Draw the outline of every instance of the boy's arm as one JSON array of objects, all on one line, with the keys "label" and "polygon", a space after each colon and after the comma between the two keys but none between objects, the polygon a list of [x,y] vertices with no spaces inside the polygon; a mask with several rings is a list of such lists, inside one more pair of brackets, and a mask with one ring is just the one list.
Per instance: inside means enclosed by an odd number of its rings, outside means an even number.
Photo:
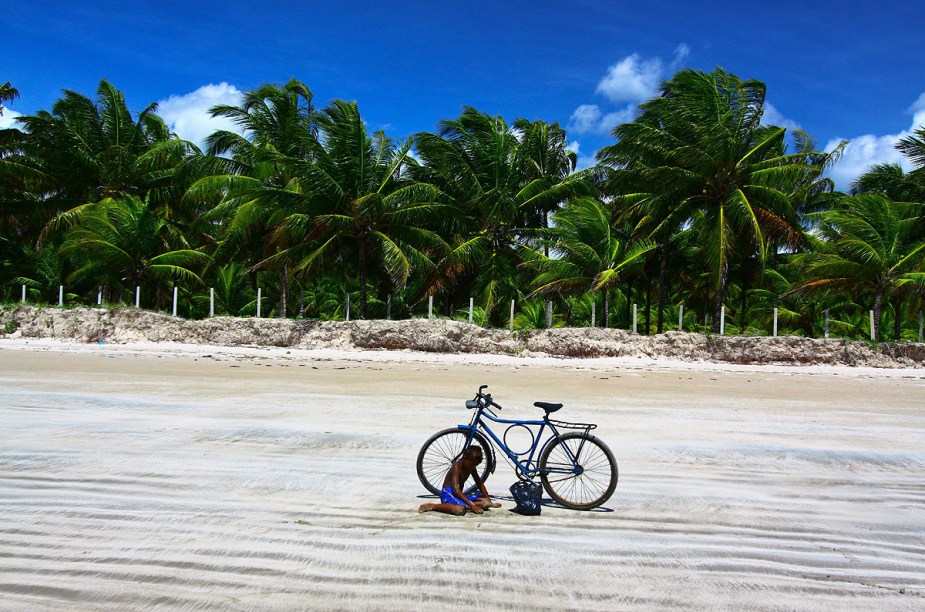
[{"label": "boy's arm", "polygon": [[478,487],[483,497],[487,499],[490,503],[491,499],[483,482],[477,472],[478,471],[473,471],[472,476],[475,483]]}]

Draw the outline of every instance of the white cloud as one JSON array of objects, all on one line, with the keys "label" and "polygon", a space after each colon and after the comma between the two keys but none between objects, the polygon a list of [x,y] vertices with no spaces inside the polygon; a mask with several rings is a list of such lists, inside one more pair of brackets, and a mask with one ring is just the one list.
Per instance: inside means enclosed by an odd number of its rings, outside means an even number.
[{"label": "white cloud", "polygon": [[637,105],[655,95],[668,70],[675,71],[685,62],[690,53],[690,49],[687,44],[682,43],[674,50],[673,59],[667,69],[661,58],[642,59],[637,52],[629,55],[610,67],[596,87],[595,93],[603,96],[619,108],[608,112],[596,104],[583,104],[578,106],[570,117],[568,129],[577,133],[608,133],[619,124],[633,119]]},{"label": "white cloud", "polygon": [[2,115],[0,115],[0,129],[16,128],[21,127],[16,122],[16,118],[23,115],[4,106]]},{"label": "white cloud", "polygon": [[909,129],[901,131],[897,134],[880,135],[866,134],[848,139],[836,138],[829,141],[824,150],[831,151],[843,140],[850,140],[841,158],[826,174],[835,181],[837,190],[847,191],[853,181],[875,164],[890,163],[898,163],[907,171],[912,170],[914,166],[895,147],[898,141],[925,124],[925,91],[909,108],[909,112],[913,114],[913,120]]},{"label": "white cloud", "polygon": [[242,94],[235,86],[223,82],[219,84],[208,84],[190,93],[182,95],[172,95],[168,99],[158,102],[158,112],[172,130],[182,138],[190,141],[202,147],[207,137],[217,130],[238,131],[233,123],[226,118],[212,118],[209,109],[218,104],[240,105]]},{"label": "white cloud", "polygon": [[774,105],[766,101],[763,108],[764,110],[761,122],[762,125],[771,125],[779,127],[783,127],[789,130],[801,130],[802,128],[799,123],[783,116]]},{"label": "white cloud", "polygon": [[635,105],[631,104],[620,110],[604,114],[598,105],[590,104],[583,104],[576,108],[569,120],[568,129],[578,133],[608,133],[616,126],[633,118],[635,111]]},{"label": "white cloud", "polygon": [[681,43],[675,48],[673,60],[669,67],[670,71],[673,72],[677,71],[684,63],[690,54],[690,47],[685,43]]},{"label": "white cloud", "polygon": [[638,54],[634,53],[609,68],[607,73],[597,86],[596,93],[602,94],[613,103],[626,102],[639,102],[652,96],[663,78],[664,70],[662,61],[658,58],[642,60]]}]

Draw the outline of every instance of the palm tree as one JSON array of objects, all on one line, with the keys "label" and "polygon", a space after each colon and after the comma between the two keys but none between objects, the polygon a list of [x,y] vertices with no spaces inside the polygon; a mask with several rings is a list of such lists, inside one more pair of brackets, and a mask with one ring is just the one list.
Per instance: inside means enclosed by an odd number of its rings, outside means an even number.
[{"label": "palm tree", "polygon": [[279,225],[273,240],[290,245],[265,262],[291,262],[295,271],[304,273],[335,264],[344,272],[344,266],[354,261],[359,287],[359,317],[366,318],[368,276],[371,269],[383,269],[395,287],[403,289],[413,270],[426,274],[433,266],[432,253],[447,249],[437,233],[425,228],[430,219],[447,211],[447,206],[436,202],[436,189],[411,180],[405,169],[412,161],[410,156],[411,140],[397,145],[382,132],[370,135],[355,103],[337,100],[316,117],[320,132],[309,160],[281,156],[277,159],[292,173],[293,179],[283,189],[267,191],[265,195],[274,201],[291,203],[293,211]]},{"label": "palm tree", "polygon": [[4,108],[2,103],[11,101],[19,97],[19,93],[18,90],[12,87],[10,82],[7,82],[0,85],[0,116],[2,116]]},{"label": "palm tree", "polygon": [[702,259],[711,273],[714,296],[714,331],[718,331],[720,310],[724,302],[730,262],[737,254],[757,253],[762,262],[771,240],[799,240],[799,225],[789,194],[806,174],[820,171],[806,162],[805,154],[785,154],[784,128],[761,125],[766,85],[756,80],[743,81],[719,68],[710,73],[684,69],[662,85],[658,96],[642,104],[636,120],[616,127],[612,133],[618,142],[599,151],[598,161],[609,170],[603,190],[607,195],[621,199],[643,233],[659,243],[660,254],[658,330],[662,331],[662,311],[666,294],[665,268],[668,262],[670,239],[685,226],[691,226],[699,240]]},{"label": "palm tree", "polygon": [[182,280],[199,284],[201,280],[194,270],[208,262],[208,257],[200,252],[185,248],[185,241],[168,222],[154,213],[148,201],[130,195],[120,199],[107,199],[82,206],[70,213],[71,226],[65,236],[59,252],[74,262],[76,270],[68,276],[68,281],[74,283],[88,282],[92,285],[107,283],[118,295],[137,286],[147,285],[152,281],[157,282]]},{"label": "palm tree", "polygon": [[106,80],[101,80],[96,101],[70,90],[47,111],[19,118],[27,135],[22,144],[24,163],[46,177],[47,197],[62,210],[108,198],[131,196],[142,198],[150,196],[154,207],[170,205],[164,199],[170,191],[173,173],[180,161],[198,152],[195,146],[176,137],[156,113],[157,105],[152,103],[134,118],[126,106],[124,95]]},{"label": "palm tree", "polygon": [[[266,84],[244,93],[240,106],[218,105],[211,109],[211,116],[229,118],[241,133],[225,130],[216,131],[207,140],[209,156],[230,156],[230,158],[213,157],[212,169],[219,170],[197,181],[187,191],[185,199],[200,206],[212,204],[202,218],[209,223],[220,222],[224,224],[215,256],[218,261],[242,260],[253,266],[280,252],[281,247],[271,239],[276,228],[294,209],[285,191],[294,177],[291,172],[292,160],[311,161],[317,132],[312,92],[302,82],[292,79],[282,87]],[[280,271],[280,317],[286,317],[289,270],[284,261]]]},{"label": "palm tree", "polygon": [[513,129],[500,117],[494,117],[466,106],[460,118],[441,122],[438,134],[422,133],[415,136],[415,145],[423,164],[414,171],[416,178],[439,188],[442,201],[459,211],[459,216],[446,218],[443,232],[452,238],[454,248],[440,264],[441,277],[433,282],[438,287],[468,275],[473,276],[482,306],[490,318],[493,307],[503,298],[517,296],[516,273],[520,261],[518,246],[529,229],[544,225],[539,219],[568,199],[593,193],[586,174],[570,174],[574,166],[574,158],[566,148],[564,133],[555,125],[517,121]]},{"label": "palm tree", "polygon": [[895,201],[925,201],[925,183],[918,181],[915,172],[906,173],[899,163],[883,163],[873,165],[851,185],[851,193],[856,195],[866,193],[881,193]]},{"label": "palm tree", "polygon": [[896,148],[910,159],[917,171],[925,170],[925,126],[921,126],[911,134],[903,138],[897,143]]},{"label": "palm tree", "polygon": [[526,249],[524,267],[536,271],[533,295],[557,293],[564,294],[581,294],[590,291],[601,293],[603,297],[604,327],[608,326],[610,288],[620,279],[621,274],[643,263],[646,255],[655,247],[654,243],[646,239],[630,242],[620,236],[613,230],[611,217],[599,201],[593,198],[579,198],[571,202],[553,216],[553,227],[542,233],[548,237],[545,243],[551,246],[552,256],[547,256],[535,250]]},{"label": "palm tree", "polygon": [[912,290],[921,290],[925,285],[925,239],[923,235],[922,216],[925,204],[895,202],[882,194],[865,194],[843,198],[841,207],[815,214],[819,222],[818,231],[821,239],[817,239],[817,251],[799,256],[805,267],[807,279],[791,291],[798,293],[807,293],[825,290],[848,291],[857,296],[871,298],[874,315],[873,337],[880,340],[879,322],[884,301]]}]

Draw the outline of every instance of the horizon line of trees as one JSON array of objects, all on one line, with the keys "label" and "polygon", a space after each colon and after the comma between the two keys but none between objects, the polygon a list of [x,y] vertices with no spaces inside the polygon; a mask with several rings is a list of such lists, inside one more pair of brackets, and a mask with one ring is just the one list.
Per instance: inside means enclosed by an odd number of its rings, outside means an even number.
[{"label": "horizon line of trees", "polygon": [[[145,286],[145,306],[159,309],[169,304],[175,285],[182,288],[190,317],[206,316],[212,287],[218,314],[252,316],[258,287],[272,300],[271,317],[343,318],[345,295],[351,295],[355,318],[384,317],[387,303],[394,318],[408,317],[432,298],[442,316],[467,318],[470,297],[475,297],[477,323],[507,327],[511,299],[518,303],[517,328],[546,326],[546,300],[555,303],[556,325],[587,325],[595,309],[599,325],[630,328],[633,304],[641,304],[641,333],[675,330],[682,306],[685,330],[718,331],[722,312],[729,327],[745,334],[769,334],[773,309],[779,309],[779,332],[819,337],[825,310],[835,334],[851,338],[915,339],[925,299],[925,125],[896,145],[915,167],[907,173],[899,164],[874,165],[842,194],[825,174],[847,144],[823,153],[808,134],[762,123],[766,90],[762,81],[742,79],[719,68],[711,72],[683,70],[662,83],[656,96],[640,105],[634,119],[613,129],[613,143],[596,152],[597,166],[579,171],[564,130],[555,122],[504,119],[465,106],[460,116],[400,142],[367,129],[356,102],[337,100],[317,109],[310,88],[296,80],[246,91],[240,104],[212,107],[212,116],[228,118],[238,130],[213,132],[204,150],[172,133],[152,104],[135,115],[126,108],[124,94],[103,79],[94,98],[67,89],[50,110],[18,118],[20,129],[0,130],[0,301],[17,301],[23,284],[31,301],[57,302],[59,285],[68,286],[68,301],[94,304],[101,290],[107,303],[133,304],[136,286]],[[0,107],[19,93],[8,83],[0,86]],[[868,311],[874,311],[874,330],[868,330]]]}]

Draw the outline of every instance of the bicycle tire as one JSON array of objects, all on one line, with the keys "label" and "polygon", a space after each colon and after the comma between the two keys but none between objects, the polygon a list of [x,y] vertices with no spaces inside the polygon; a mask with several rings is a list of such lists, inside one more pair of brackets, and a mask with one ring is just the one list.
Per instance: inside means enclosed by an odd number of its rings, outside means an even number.
[{"label": "bicycle tire", "polygon": [[[447,472],[463,451],[469,438],[469,429],[457,427],[443,430],[436,433],[425,442],[419,452],[416,464],[418,477],[425,488],[433,494],[439,495]],[[481,433],[475,432],[473,436],[473,443],[479,444],[483,451],[483,462],[481,466],[480,476],[483,482],[487,480],[489,475],[494,469],[494,455],[490,444]],[[477,489],[474,481],[470,478],[463,484],[465,493],[470,494]]]},{"label": "bicycle tire", "polygon": [[[618,478],[618,469],[616,459],[607,445],[597,437],[586,433],[571,432],[549,442],[543,451],[539,463],[542,483],[549,496],[565,507],[576,510],[591,510],[606,502],[612,495],[616,487]],[[579,473],[575,473],[571,470],[576,463],[581,469]],[[565,449],[575,458],[574,463]]]}]

